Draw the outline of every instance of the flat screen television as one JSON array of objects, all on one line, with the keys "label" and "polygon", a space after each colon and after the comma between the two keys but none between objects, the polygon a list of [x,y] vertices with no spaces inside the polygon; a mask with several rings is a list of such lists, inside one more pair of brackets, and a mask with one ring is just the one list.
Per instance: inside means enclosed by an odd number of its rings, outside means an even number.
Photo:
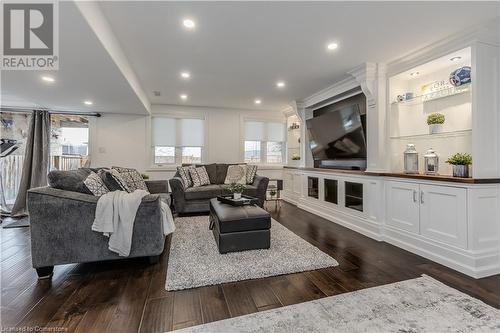
[{"label": "flat screen television", "polygon": [[360,113],[359,107],[356,103],[343,108],[322,113],[306,121],[306,124],[309,136],[309,143],[315,163],[315,167],[322,167],[360,169],[366,169],[366,145],[364,123],[364,117]]}]

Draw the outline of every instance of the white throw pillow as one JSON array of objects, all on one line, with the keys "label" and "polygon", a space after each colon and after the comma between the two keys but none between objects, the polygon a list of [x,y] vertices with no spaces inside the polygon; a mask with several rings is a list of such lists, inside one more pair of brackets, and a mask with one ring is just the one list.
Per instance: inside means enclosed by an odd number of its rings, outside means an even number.
[{"label": "white throw pillow", "polygon": [[246,165],[232,165],[228,166],[227,174],[225,179],[224,184],[233,184],[231,183],[246,184],[247,182],[246,177],[247,167]]}]

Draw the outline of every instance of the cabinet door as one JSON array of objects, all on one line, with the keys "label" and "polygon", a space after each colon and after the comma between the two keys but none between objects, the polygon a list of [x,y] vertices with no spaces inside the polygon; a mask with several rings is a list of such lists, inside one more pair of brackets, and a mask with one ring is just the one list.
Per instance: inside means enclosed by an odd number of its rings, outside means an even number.
[{"label": "cabinet door", "polygon": [[293,190],[293,174],[290,172],[284,172],[284,190],[290,192],[294,191]]},{"label": "cabinet door", "polygon": [[421,235],[444,243],[462,248],[467,248],[467,210],[466,189],[443,186],[420,185],[420,213]]},{"label": "cabinet door", "polygon": [[302,193],[302,179],[301,174],[293,174],[293,190],[294,194],[299,195],[303,194]]},{"label": "cabinet door", "polygon": [[419,185],[417,184],[401,182],[389,181],[387,184],[387,189],[386,198],[387,196],[386,223],[389,225],[397,228],[415,233],[419,233]]}]

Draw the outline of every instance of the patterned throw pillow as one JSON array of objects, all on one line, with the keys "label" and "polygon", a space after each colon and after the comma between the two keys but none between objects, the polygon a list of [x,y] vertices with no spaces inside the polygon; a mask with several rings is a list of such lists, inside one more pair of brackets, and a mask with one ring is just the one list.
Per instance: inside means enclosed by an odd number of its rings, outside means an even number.
[{"label": "patterned throw pillow", "polygon": [[177,170],[181,178],[185,189],[193,186],[193,183],[190,174],[189,169],[191,169],[196,168],[193,166],[188,166],[184,167],[177,167]]},{"label": "patterned throw pillow", "polygon": [[91,172],[83,182],[84,184],[91,193],[95,196],[100,196],[105,194],[109,192],[109,190],[106,186],[103,181],[95,172]]},{"label": "patterned throw pillow", "polygon": [[121,190],[122,191],[130,192],[130,191],[126,183],[123,179],[118,171],[113,169],[102,169],[98,171],[98,175],[100,176],[107,188],[111,191]]},{"label": "patterned throw pillow", "polygon": [[203,166],[201,167],[193,168],[189,169],[189,172],[193,183],[193,187],[197,187],[210,184],[210,180],[207,172],[205,167]]},{"label": "patterned throw pillow", "polygon": [[138,189],[148,191],[148,189],[144,180],[141,175],[136,169],[128,168],[117,167],[113,166],[112,169],[118,171],[125,182],[130,191],[132,192]]},{"label": "patterned throw pillow", "polygon": [[246,165],[229,165],[224,183],[225,184],[230,184],[235,183],[242,184],[246,184],[246,175],[247,169]]},{"label": "patterned throw pillow", "polygon": [[257,166],[255,165],[247,165],[246,174],[246,184],[253,184],[253,182],[254,182],[257,170]]}]

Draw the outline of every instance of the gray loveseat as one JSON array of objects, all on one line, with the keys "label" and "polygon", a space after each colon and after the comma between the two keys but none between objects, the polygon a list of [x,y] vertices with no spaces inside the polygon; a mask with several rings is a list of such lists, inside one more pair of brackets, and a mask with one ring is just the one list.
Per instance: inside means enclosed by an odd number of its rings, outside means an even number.
[{"label": "gray loveseat", "polygon": [[[110,260],[123,258],[108,249],[108,239],[100,233],[91,230],[91,226],[94,220],[98,197],[89,194],[47,187],[35,188],[28,191],[28,205],[31,227],[31,241],[32,263],[40,278],[52,276],[53,265]],[[165,240],[161,218],[160,205],[160,200],[168,201],[168,181],[145,181],[150,194],[143,198],[136,215],[133,232],[132,247],[129,257],[149,257],[151,262],[156,262],[159,255],[163,252]]]},{"label": "gray loveseat", "polygon": [[[225,195],[230,194],[227,189],[228,185],[224,185],[224,181],[226,177],[229,164],[214,164],[201,164],[195,166],[205,166],[210,180],[210,185],[198,187],[192,187],[184,189],[183,183],[178,173],[169,181],[172,194],[173,204],[176,212],[180,214],[187,213],[209,212],[209,205],[210,199],[214,198],[220,195]],[[246,188],[243,194],[255,197],[259,199],[258,205],[262,207],[265,200],[267,187],[269,182],[269,178],[256,175],[253,183],[245,186]]]}]

